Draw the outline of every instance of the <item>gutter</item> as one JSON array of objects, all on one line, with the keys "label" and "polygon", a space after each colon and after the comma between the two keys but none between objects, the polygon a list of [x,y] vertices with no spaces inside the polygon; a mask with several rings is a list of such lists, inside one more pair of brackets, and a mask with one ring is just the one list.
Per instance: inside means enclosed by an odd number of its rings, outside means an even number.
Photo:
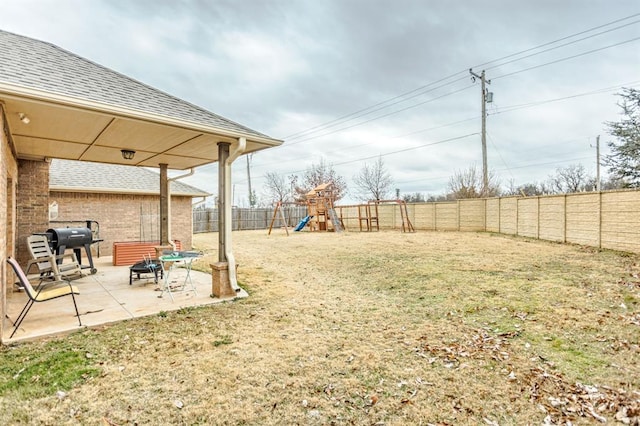
[{"label": "gutter", "polygon": [[205,196],[200,196],[201,200],[197,201],[196,202],[192,204],[192,209],[197,206],[205,202],[207,197]]},{"label": "gutter", "polygon": [[231,165],[233,161],[243,154],[246,149],[246,138],[242,137],[238,139],[238,144],[229,155],[225,163],[225,192],[224,196],[226,201],[224,214],[225,220],[225,240],[224,244],[225,248],[225,254],[228,265],[228,274],[231,288],[237,292],[241,290],[237,282],[236,265],[235,259],[232,250],[232,242],[231,240],[232,230],[231,179]]}]

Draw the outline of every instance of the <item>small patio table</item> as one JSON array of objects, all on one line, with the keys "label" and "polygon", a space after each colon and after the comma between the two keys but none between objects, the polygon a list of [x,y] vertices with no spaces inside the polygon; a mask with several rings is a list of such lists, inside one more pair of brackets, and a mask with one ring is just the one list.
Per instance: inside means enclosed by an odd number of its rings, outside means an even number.
[{"label": "small patio table", "polygon": [[175,268],[177,263],[182,263],[186,272],[185,278],[182,284],[179,288],[179,291],[184,290],[188,283],[191,288],[197,296],[197,291],[192,281],[191,276],[192,262],[196,259],[202,256],[202,252],[186,251],[177,251],[175,252],[168,252],[159,257],[164,273],[164,279],[163,284],[161,287],[161,293],[159,297],[163,297],[164,293],[168,293],[172,301],[174,301],[171,286],[171,273]]}]

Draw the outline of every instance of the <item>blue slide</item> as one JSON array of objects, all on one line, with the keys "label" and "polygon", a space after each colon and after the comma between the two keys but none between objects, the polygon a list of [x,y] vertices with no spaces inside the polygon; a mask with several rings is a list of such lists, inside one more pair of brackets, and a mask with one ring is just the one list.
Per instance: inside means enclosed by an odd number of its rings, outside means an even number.
[{"label": "blue slide", "polygon": [[309,221],[313,216],[310,216],[308,215],[302,219],[294,229],[296,232],[300,231],[306,226]]}]

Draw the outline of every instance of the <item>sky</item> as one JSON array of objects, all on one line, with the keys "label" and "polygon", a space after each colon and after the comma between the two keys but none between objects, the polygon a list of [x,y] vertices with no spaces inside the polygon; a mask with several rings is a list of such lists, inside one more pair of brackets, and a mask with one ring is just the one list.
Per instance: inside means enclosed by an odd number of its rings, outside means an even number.
[{"label": "sky", "polygon": [[[393,196],[419,192],[427,196],[445,195],[450,177],[473,166],[482,171],[481,120],[482,94],[480,80],[472,81],[469,68],[479,75],[484,69],[493,101],[487,104],[486,130],[488,169],[503,187],[546,181],[557,169],[580,164],[594,177],[596,172],[596,139],[600,136],[601,157],[609,154],[607,122],[620,121],[619,94],[622,87],[640,88],[640,0],[483,0],[64,0],[1,1],[0,29],[48,42],[284,142],[283,146],[254,153],[250,159],[251,184],[259,199],[266,200],[265,175],[271,171],[284,176],[303,175],[307,168],[323,160],[347,181],[349,192],[340,204],[356,203],[359,197],[352,178],[380,157],[393,180]],[[243,155],[233,166],[234,205],[248,206],[247,160]],[[211,193],[217,193],[217,165],[200,166],[185,182]]]}]

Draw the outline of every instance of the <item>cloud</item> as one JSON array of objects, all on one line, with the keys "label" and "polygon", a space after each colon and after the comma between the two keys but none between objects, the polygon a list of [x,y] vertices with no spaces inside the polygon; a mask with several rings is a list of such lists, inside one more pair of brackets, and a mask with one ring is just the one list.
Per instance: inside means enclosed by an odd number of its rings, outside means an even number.
[{"label": "cloud", "polygon": [[[564,40],[559,45],[580,38],[585,40],[543,53],[528,49],[638,13],[637,0],[581,0],[521,2],[494,0],[479,2],[404,0],[243,1],[73,0],[26,0],[3,4],[0,28],[47,41],[269,135],[285,139],[285,146],[255,154],[252,160],[256,185],[268,170],[286,175],[303,169],[322,158],[333,164],[348,181],[367,160],[358,159],[480,132],[481,85],[471,82],[467,68],[486,69],[495,101],[488,105],[488,160],[503,182],[511,178],[520,183],[543,180],[559,166],[565,166],[577,158],[587,166],[594,163],[591,145],[599,133],[606,140],[606,121],[619,119],[615,89],[574,98],[570,96],[626,83],[638,85],[640,64],[639,41],[589,52],[640,37],[638,17]],[[453,171],[481,164],[480,139],[478,135],[465,139],[383,156],[386,165],[402,191],[442,193]],[[199,169],[189,183],[215,193],[217,176],[215,165]],[[237,200],[246,199],[246,174],[241,166],[234,167]],[[332,121],[323,130],[294,135]],[[543,103],[513,110],[509,107],[537,102]]]}]

